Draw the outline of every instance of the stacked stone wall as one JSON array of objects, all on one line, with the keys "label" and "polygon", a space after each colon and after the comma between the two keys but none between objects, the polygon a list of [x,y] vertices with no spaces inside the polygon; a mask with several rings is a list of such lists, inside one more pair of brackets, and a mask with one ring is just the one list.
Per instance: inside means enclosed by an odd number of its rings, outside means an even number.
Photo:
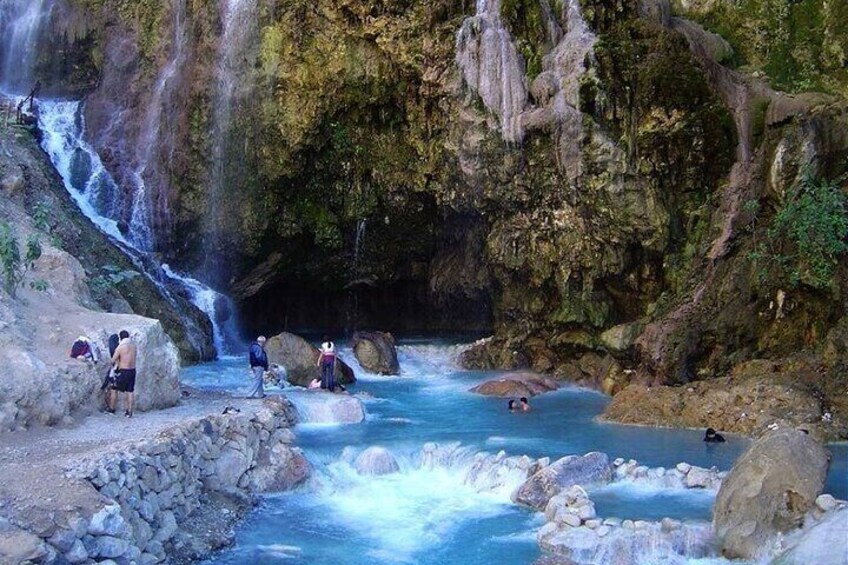
[{"label": "stacked stone wall", "polygon": [[244,504],[253,493],[288,489],[302,482],[309,475],[309,465],[299,449],[291,445],[295,437],[289,428],[296,422],[296,412],[290,402],[283,400],[267,400],[262,408],[251,414],[230,414],[210,416],[171,428],[152,439],[133,444],[91,460],[82,461],[69,472],[69,477],[85,480],[98,491],[101,504],[86,511],[70,511],[57,522],[58,526],[44,541],[42,562],[141,564],[173,561],[174,556],[188,553],[197,559],[197,547],[185,552],[191,537],[181,528],[203,512],[234,513],[221,505],[222,499]]}]

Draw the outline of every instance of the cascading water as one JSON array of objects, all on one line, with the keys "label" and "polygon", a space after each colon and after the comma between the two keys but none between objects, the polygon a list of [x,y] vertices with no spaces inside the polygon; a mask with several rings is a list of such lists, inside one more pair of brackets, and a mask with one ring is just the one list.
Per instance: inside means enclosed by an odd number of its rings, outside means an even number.
[{"label": "cascading water", "polygon": [[207,195],[207,207],[205,218],[207,235],[204,239],[204,248],[206,260],[205,269],[209,277],[218,276],[217,266],[212,261],[219,256],[219,248],[223,245],[221,234],[226,214],[226,195],[237,191],[238,183],[242,180],[232,159],[231,130],[233,116],[250,91],[251,83],[246,71],[250,60],[256,57],[255,43],[258,39],[258,0],[220,0],[220,9],[223,29],[216,73],[217,84],[213,118],[212,157],[210,183]]},{"label": "cascading water", "polygon": [[48,20],[53,3],[53,0],[0,0],[0,85],[5,92],[16,94],[28,93],[33,86],[32,72],[37,52],[36,47],[43,24]]},{"label": "cascading water", "polygon": [[[107,170],[93,146],[87,142],[84,114],[81,103],[76,101],[39,100],[39,127],[43,135],[42,146],[63,178],[66,188],[83,213],[105,233],[112,237],[138,268],[150,279],[186,322],[187,336],[201,356],[205,357],[207,339],[203,330],[194,324],[170,287],[175,285],[212,321],[214,345],[219,353],[227,352],[227,341],[239,341],[232,314],[227,316],[228,325],[219,324],[219,310],[233,311],[228,299],[194,279],[174,272],[167,267],[158,265],[149,253],[155,246],[154,216],[160,218],[167,214],[166,200],[150,182],[150,171],[163,140],[162,122],[164,109],[174,95],[176,79],[186,60],[187,45],[185,0],[175,0],[173,4],[173,41],[169,60],[158,76],[146,112],[137,144],[131,187],[121,187]],[[0,0],[0,28],[3,32],[0,55],[0,84],[27,87],[36,51],[35,45],[43,24],[49,20],[52,0],[25,1],[17,0]],[[128,188],[133,193],[128,225],[122,226],[118,219],[127,217],[120,202]]]},{"label": "cascading water", "polygon": [[175,80],[185,62],[187,41],[185,26],[185,0],[174,0],[174,25],[172,53],[167,65],[160,72],[148,106],[137,146],[136,166],[132,176],[135,184],[130,225],[130,230],[140,248],[151,251],[155,245],[155,235],[153,225],[153,217],[159,218],[160,222],[169,217],[166,195],[161,195],[157,198],[148,187],[148,169],[156,155],[156,151],[160,144],[163,106],[169,103],[174,90]]},{"label": "cascading water", "polygon": [[[80,101],[41,100],[39,104],[39,127],[42,133],[42,146],[62,178],[66,188],[85,216],[116,242],[119,247],[148,278],[156,285],[160,292],[178,312],[182,312],[182,308],[168,287],[169,278],[155,264],[122,233],[118,226],[118,222],[109,216],[116,211],[111,205],[115,200],[119,188],[103,165],[98,154],[84,139],[85,123]],[[187,322],[187,336],[197,351],[202,352],[206,349],[201,329]],[[170,279],[184,285],[198,304],[196,287],[185,283],[180,277]],[[202,309],[207,315],[213,314],[214,310],[207,311]],[[215,328],[215,318],[209,316]],[[189,317],[183,313],[184,320]]]},{"label": "cascading water", "polygon": [[523,137],[520,116],[527,103],[527,88],[525,78],[525,67],[510,34],[501,20],[501,0],[477,0],[475,17],[465,18],[456,38],[456,60],[465,82],[482,100],[487,109],[499,118],[503,139],[509,142],[520,142]]}]

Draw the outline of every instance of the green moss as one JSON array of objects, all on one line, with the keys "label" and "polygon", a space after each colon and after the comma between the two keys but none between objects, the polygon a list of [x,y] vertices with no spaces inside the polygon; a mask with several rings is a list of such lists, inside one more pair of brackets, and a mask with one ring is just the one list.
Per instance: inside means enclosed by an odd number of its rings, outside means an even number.
[{"label": "green moss", "polygon": [[541,6],[538,0],[503,0],[501,6],[501,17],[516,40],[516,44],[525,61],[527,75],[532,80],[542,71],[542,58],[551,48],[546,33],[546,26]]},{"label": "green moss", "polygon": [[737,2],[723,0],[702,4],[695,2],[684,13],[728,40],[740,56],[736,62],[751,69],[764,71],[775,88],[791,92],[821,90],[844,95],[848,94],[848,28],[844,25],[848,18],[848,3],[817,0],[741,0]]}]

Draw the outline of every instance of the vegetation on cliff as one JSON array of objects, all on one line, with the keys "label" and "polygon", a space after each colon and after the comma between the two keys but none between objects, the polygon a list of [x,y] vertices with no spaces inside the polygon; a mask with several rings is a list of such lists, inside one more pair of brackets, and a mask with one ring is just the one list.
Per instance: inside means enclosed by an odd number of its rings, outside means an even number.
[{"label": "vegetation on cliff", "polygon": [[844,2],[828,2],[820,0],[743,0],[738,2],[726,0],[677,0],[674,7],[678,12],[696,19],[731,42],[737,54],[736,63],[753,71],[763,71],[776,89],[792,92],[818,90],[848,96],[848,28],[844,25],[848,18],[848,5]]}]

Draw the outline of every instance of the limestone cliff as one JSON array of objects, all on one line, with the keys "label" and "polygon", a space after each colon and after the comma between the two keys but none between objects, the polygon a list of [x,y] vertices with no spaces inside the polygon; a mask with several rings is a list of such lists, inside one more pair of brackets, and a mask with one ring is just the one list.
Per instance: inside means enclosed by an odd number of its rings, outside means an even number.
[{"label": "limestone cliff", "polygon": [[[492,329],[496,337],[465,356],[471,367],[530,367],[616,392],[630,383],[680,385],[729,375],[733,367],[754,359],[773,361],[748,366],[778,368],[755,378],[786,381],[816,402],[820,413],[835,412],[833,434],[845,434],[845,181],[848,132],[841,12],[830,2],[678,2],[622,0],[482,0],[475,2],[388,0],[153,2],[113,5],[97,0],[62,0],[67,13],[64,36],[80,65],[100,77],[85,105],[91,136],[118,177],[126,163],[150,163],[143,169],[157,189],[157,250],[233,293],[251,329],[380,325],[386,329]],[[138,151],[153,133],[155,151]],[[152,115],[168,127],[148,127]],[[804,366],[800,374],[779,368]]]}]

